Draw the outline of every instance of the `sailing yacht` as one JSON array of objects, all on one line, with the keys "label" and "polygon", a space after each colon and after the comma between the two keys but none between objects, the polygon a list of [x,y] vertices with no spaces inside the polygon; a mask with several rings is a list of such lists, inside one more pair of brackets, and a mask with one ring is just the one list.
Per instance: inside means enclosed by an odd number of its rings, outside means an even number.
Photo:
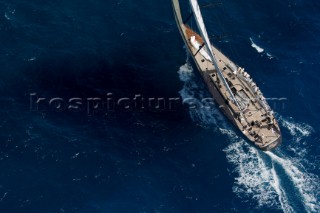
[{"label": "sailing yacht", "polygon": [[[248,73],[245,70],[234,63],[214,46],[211,44],[203,19],[198,2],[197,0],[189,0],[190,5],[192,12],[184,21],[182,17],[179,0],[172,0],[173,9],[177,25],[188,50],[194,61],[202,77],[205,82],[210,93],[228,119],[257,147],[265,152],[275,148],[281,144],[282,138],[279,125],[274,116],[274,114],[260,90]],[[197,31],[188,26],[188,23],[193,18],[197,25]]]}]

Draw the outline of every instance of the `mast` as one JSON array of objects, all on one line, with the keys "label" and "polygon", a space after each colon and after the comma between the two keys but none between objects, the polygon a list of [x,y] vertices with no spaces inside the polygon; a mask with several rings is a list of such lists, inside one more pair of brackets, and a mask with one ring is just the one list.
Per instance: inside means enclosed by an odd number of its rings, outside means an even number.
[{"label": "mast", "polygon": [[198,2],[196,1],[198,0],[189,0],[194,16],[195,14],[195,19],[201,35],[207,48],[208,52],[209,55],[214,66],[217,71],[218,75],[224,84],[228,91],[231,97],[232,101],[236,104],[240,111],[242,111],[240,106],[225,79],[220,69],[219,68],[218,64],[212,49],[208,34],[205,26]]}]

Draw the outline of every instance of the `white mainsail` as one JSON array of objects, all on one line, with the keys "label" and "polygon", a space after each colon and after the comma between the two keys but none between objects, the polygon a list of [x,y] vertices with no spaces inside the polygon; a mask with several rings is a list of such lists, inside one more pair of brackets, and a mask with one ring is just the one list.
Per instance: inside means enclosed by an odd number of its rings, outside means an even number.
[{"label": "white mainsail", "polygon": [[200,33],[202,37],[203,38],[208,50],[211,57],[211,58],[215,58],[213,52],[212,48],[211,47],[210,42],[206,28],[204,24],[203,18],[201,13],[199,5],[197,1],[198,0],[190,0],[191,7],[195,16],[196,22],[198,26]]},{"label": "white mainsail", "polygon": [[203,19],[198,2],[196,1],[198,0],[189,0],[194,16],[195,14],[195,19],[201,35],[204,40],[204,42],[208,51],[208,53],[218,74],[220,78],[223,82],[225,86],[230,94],[231,97],[234,102],[238,107],[241,111],[241,108],[233,94],[230,88],[222,74],[221,71],[218,66],[217,61],[213,52],[209,38]]}]

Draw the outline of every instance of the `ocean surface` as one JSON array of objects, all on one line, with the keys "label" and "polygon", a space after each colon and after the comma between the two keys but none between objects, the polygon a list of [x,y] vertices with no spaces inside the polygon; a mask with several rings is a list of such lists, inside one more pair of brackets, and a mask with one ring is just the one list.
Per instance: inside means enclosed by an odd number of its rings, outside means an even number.
[{"label": "ocean surface", "polygon": [[[281,1],[225,0],[222,5],[203,8],[203,14],[212,42],[251,75],[265,96],[273,99],[268,102],[274,110],[283,134],[283,145],[272,152],[263,152],[250,145],[222,114],[217,106],[203,107],[201,100],[209,95],[193,63],[187,53],[175,23],[170,0],[157,1],[151,0],[97,0],[93,1],[75,0],[1,0],[0,5],[0,92],[0,213],[42,213],[171,212],[320,212],[320,115],[318,111],[320,107],[320,0],[285,0]],[[193,101],[171,107],[158,107],[150,102],[145,108],[129,105],[136,95],[145,99],[160,98],[167,101],[173,98],[187,99]],[[101,105],[102,101],[109,101],[111,106]],[[114,100],[123,100],[114,108]],[[204,5],[211,2],[203,0],[199,4]],[[183,15],[187,16],[189,11],[184,8]]]}]

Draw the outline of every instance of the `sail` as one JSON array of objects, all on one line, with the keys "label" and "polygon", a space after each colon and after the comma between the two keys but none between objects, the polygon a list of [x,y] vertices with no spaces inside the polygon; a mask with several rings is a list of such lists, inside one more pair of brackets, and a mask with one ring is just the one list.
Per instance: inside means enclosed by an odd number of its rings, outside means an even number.
[{"label": "sail", "polygon": [[222,74],[220,69],[219,68],[214,54],[212,48],[209,38],[203,19],[198,2],[197,0],[189,0],[194,16],[201,35],[203,39],[207,49],[212,62],[215,67],[220,78],[223,82],[229,93],[231,97],[231,98],[241,111],[241,108],[233,94],[230,88]]},{"label": "sail", "polygon": [[201,35],[204,40],[206,46],[209,52],[210,57],[213,59],[215,58],[213,52],[210,42],[208,34],[205,26],[204,23],[203,19],[198,2],[196,1],[198,0],[190,0],[191,8],[192,6],[193,13],[195,16],[196,22],[199,29]]}]

